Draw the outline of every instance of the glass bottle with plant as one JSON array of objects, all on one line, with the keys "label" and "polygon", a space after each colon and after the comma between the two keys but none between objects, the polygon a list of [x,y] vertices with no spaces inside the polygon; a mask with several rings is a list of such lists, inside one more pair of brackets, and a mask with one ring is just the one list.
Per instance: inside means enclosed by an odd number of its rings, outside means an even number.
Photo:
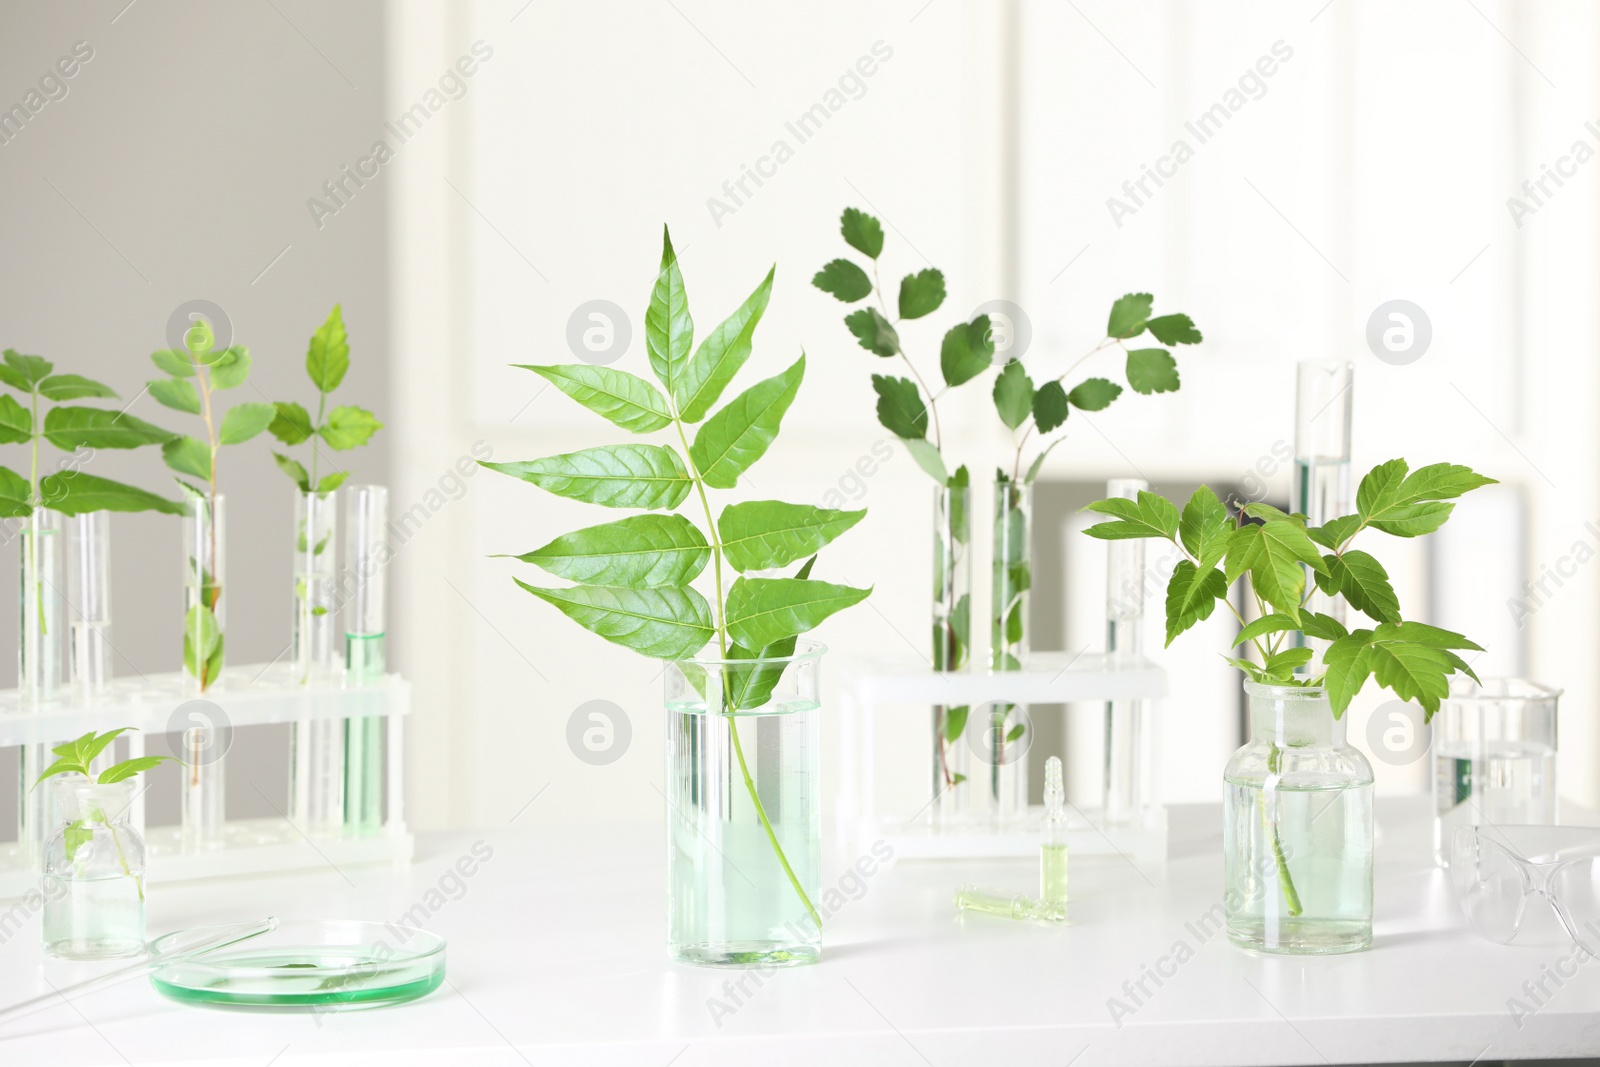
[{"label": "glass bottle with plant", "polygon": [[372,412],[354,405],[328,406],[329,396],[340,387],[349,368],[349,343],[340,305],[335,305],[323,324],[311,336],[306,357],[306,371],[318,393],[315,417],[297,401],[279,401],[269,431],[287,447],[309,444],[308,465],[275,451],[272,458],[296,486],[293,658],[295,677],[303,683],[337,668],[332,611],[335,591],[336,491],[349,475],[347,469],[319,473],[323,445],[342,453],[366,444],[383,425]]},{"label": "glass bottle with plant", "polygon": [[276,415],[276,406],[267,402],[244,402],[222,412],[220,392],[240,386],[247,380],[252,361],[246,348],[238,344],[216,352],[212,324],[200,317],[186,330],[183,349],[157,350],[150,358],[169,377],[148,382],[149,393],[165,407],[202,418],[203,436],[173,435],[163,445],[163,457],[169,469],[201,480],[199,484],[180,478],[175,479],[186,494],[185,535],[185,608],[183,658],[185,671],[202,693],[216,683],[224,666],[225,499],[218,489],[218,453],[222,446],[244,443],[264,431]]},{"label": "glass bottle with plant", "polygon": [[[769,301],[773,272],[696,347],[684,282],[669,236],[664,234],[663,256],[644,322],[649,363],[663,389],[621,369],[586,364],[527,367],[590,410],[634,434],[667,432],[678,444],[610,444],[532,461],[483,464],[561,496],[609,507],[644,509],[646,513],[575,531],[517,557],[576,584],[561,588],[516,583],[591,632],[667,664],[668,941],[676,959],[702,963],[783,965],[814,960],[820,952],[820,784],[817,767],[820,645],[798,638],[870,591],[810,578],[815,554],[866,514],[768,500],[735,502],[714,515],[707,489],[731,489],[771,445],[801,384],[806,357],[711,410],[752,351],[754,331]],[[693,495],[703,528],[675,511]],[[712,601],[692,587],[709,565]],[[762,575],[802,564],[791,577]]]},{"label": "glass bottle with plant", "polygon": [[[936,483],[933,503],[932,666],[937,671],[962,671],[969,666],[971,618],[971,482],[965,464],[950,472],[943,451],[938,401],[946,392],[974,380],[993,365],[996,344],[988,315],[953,325],[942,337],[939,362],[944,386],[936,393],[903,347],[899,329],[940,309],[946,296],[943,272],[931,267],[902,277],[892,317],[878,269],[885,240],[880,220],[856,208],[846,208],[839,223],[845,243],[869,260],[871,274],[853,259],[837,258],[826,264],[812,279],[813,286],[851,305],[877,296],[846,316],[843,322],[862,347],[882,359],[898,360],[912,377],[872,374],[879,422],[903,442],[915,461]],[[932,790],[935,800],[927,809],[935,823],[959,821],[968,815],[968,789],[958,788],[968,779],[968,748],[959,744],[969,716],[969,706],[939,706],[933,707]]]},{"label": "glass bottle with plant", "polygon": [[34,788],[51,778],[64,822],[46,847],[42,891],[44,900],[43,933],[45,953],[58,958],[88,960],[136,955],[144,951],[144,841],[129,820],[129,808],[135,796],[135,776],[173,758],[168,756],[140,756],[114,764],[95,775],[92,766],[118,736],[132,729],[126,727],[103,733],[90,732],[52,750],[57,758],[34,782]]},{"label": "glass bottle with plant", "polygon": [[[1228,932],[1234,943],[1264,951],[1319,954],[1359,950],[1370,945],[1372,916],[1372,771],[1363,754],[1346,744],[1344,712],[1369,678],[1402,700],[1417,702],[1430,720],[1456,674],[1477,678],[1459,652],[1482,649],[1458,633],[1402,618],[1397,594],[1381,562],[1351,543],[1367,529],[1406,539],[1430,534],[1446,522],[1462,494],[1495,481],[1460,465],[1440,463],[1413,470],[1397,458],[1375,467],[1359,484],[1355,512],[1316,526],[1264,503],[1248,503],[1234,515],[1209,487],[1201,486],[1182,509],[1153,492],[1095,502],[1087,509],[1111,518],[1085,531],[1100,539],[1160,538],[1180,552],[1166,594],[1166,643],[1225,606],[1241,624],[1235,643],[1249,646],[1245,656],[1228,660],[1245,673],[1251,737],[1227,764],[1224,838]],[[1307,607],[1315,590],[1339,596],[1373,623],[1353,629]],[[1230,586],[1241,577],[1255,617],[1247,621],[1229,599]],[[1307,638],[1328,642],[1319,664]]]}]

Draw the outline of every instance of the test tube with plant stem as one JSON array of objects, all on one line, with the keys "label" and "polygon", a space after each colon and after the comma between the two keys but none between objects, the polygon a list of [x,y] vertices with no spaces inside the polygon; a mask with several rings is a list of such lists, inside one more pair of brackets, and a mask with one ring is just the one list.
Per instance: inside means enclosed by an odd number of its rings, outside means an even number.
[{"label": "test tube with plant stem", "polygon": [[[1353,512],[1350,475],[1353,366],[1350,362],[1306,360],[1297,364],[1295,451],[1295,472],[1290,511],[1305,515],[1311,527]],[[1329,615],[1343,623],[1345,615],[1342,597],[1322,593],[1308,572],[1308,588],[1312,590],[1306,606],[1309,610]],[[1312,647],[1320,647],[1326,643],[1314,642]]]},{"label": "test tube with plant stem", "polygon": [[[185,672],[189,690],[204,695],[219,683],[224,665],[226,604],[223,597],[226,582],[225,499],[221,494],[195,494],[189,496],[183,522],[185,562],[185,621],[183,647]],[[182,824],[185,847],[195,850],[221,844],[224,818],[224,759],[215,725],[190,727],[183,735],[184,758],[182,808]]]},{"label": "test tube with plant stem", "polygon": [[[111,616],[109,574],[109,542],[110,512],[97,511],[72,516],[69,527],[67,577],[67,604],[70,616],[70,671],[72,687],[78,700],[91,705],[104,698],[112,676]],[[105,748],[88,766],[96,774],[110,767],[116,761],[113,745]]]},{"label": "test tube with plant stem", "polygon": [[[19,575],[18,686],[22,711],[37,711],[59,699],[63,671],[62,654],[65,619],[63,608],[62,547],[62,515],[38,505],[22,520]],[[30,862],[41,856],[48,830],[54,825],[51,790],[31,788],[52,759],[48,744],[28,744],[19,747],[18,843]]]},{"label": "test tube with plant stem", "polygon": [[[294,571],[293,680],[296,685],[324,684],[338,675],[334,638],[336,574],[337,490],[300,492],[296,493]],[[291,724],[291,770],[290,789],[291,821],[302,830],[324,834],[338,832],[344,824],[344,723],[338,719],[308,719]]]},{"label": "test tube with plant stem", "polygon": [[181,815],[182,838],[186,850],[193,851],[216,847],[222,843],[224,830],[225,760],[222,753],[213,750],[220,742],[216,726],[187,728],[181,736],[183,753]]},{"label": "test tube with plant stem", "polygon": [[[376,485],[359,485],[347,490],[345,564],[352,593],[344,609],[346,637],[346,685],[356,686],[380,682],[385,674],[385,585],[383,567],[386,558],[387,488]],[[345,824],[348,831],[360,834],[377,833],[381,823],[383,719],[375,716],[345,719]]]},{"label": "test tube with plant stem", "polygon": [[[1148,702],[1135,699],[1109,700],[1105,706],[1104,778],[1102,811],[1105,824],[1121,826],[1139,822],[1149,799]],[[1108,655],[1113,666],[1137,663],[1141,659],[1145,592],[1145,542],[1140,539],[1108,541],[1106,615]],[[1143,479],[1113,479],[1107,482],[1107,497],[1137,500],[1139,492],[1149,489]]]}]

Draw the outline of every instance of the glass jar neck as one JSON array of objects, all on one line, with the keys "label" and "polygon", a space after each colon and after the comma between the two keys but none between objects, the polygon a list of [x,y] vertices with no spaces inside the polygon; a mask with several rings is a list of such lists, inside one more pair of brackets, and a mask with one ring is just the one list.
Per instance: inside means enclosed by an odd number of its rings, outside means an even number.
[{"label": "glass jar neck", "polygon": [[1259,743],[1295,748],[1318,747],[1340,748],[1345,746],[1346,730],[1343,718],[1335,718],[1324,689],[1266,685],[1245,682],[1252,741]]},{"label": "glass jar neck", "polygon": [[106,784],[95,784],[76,776],[71,778],[58,778],[54,785],[63,819],[67,821],[90,820],[112,824],[121,824],[127,821],[131,805],[136,793],[136,781],[132,779]]}]

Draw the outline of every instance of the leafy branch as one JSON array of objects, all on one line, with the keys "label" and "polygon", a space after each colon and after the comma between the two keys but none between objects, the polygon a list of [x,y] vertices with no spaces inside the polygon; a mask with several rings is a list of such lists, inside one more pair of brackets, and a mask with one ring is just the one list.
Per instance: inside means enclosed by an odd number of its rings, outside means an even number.
[{"label": "leafy branch", "polygon": [[319,439],[336,451],[347,451],[366,444],[383,425],[372,412],[353,405],[340,405],[328,410],[328,396],[341,385],[349,366],[349,345],[340,305],[336,304],[325,321],[311,336],[306,357],[306,372],[319,393],[315,418],[299,402],[275,402],[275,414],[267,429],[286,446],[295,446],[311,441],[310,470],[293,458],[274,452],[273,457],[279,467],[303,493],[332,491],[345,481],[349,471],[337,471],[318,477]]}]

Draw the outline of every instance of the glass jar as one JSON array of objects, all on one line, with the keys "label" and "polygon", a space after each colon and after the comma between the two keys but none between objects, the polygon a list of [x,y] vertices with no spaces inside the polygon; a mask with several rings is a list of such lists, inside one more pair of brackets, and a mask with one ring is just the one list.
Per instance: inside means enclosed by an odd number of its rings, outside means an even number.
[{"label": "glass jar", "polygon": [[[934,495],[932,664],[935,671],[957,672],[968,670],[970,659],[971,577],[971,490],[963,477],[960,484],[937,486]],[[932,763],[930,816],[935,825],[961,821],[967,816],[970,796],[968,747],[963,736],[968,723],[970,707],[937,705],[933,709]]]},{"label": "glass jar", "polygon": [[673,959],[698,964],[773,967],[813,962],[821,952],[821,844],[819,754],[820,662],[826,647],[803,640],[791,656],[745,659],[700,658],[667,664],[665,687],[666,745],[667,942]]},{"label": "glass jar", "polygon": [[42,879],[44,952],[53,957],[76,960],[97,960],[137,955],[144,951],[145,905],[143,889],[146,845],[129,820],[129,810],[138,789],[134,778],[110,784],[95,784],[78,775],[57,777],[52,783],[63,822],[46,846]]},{"label": "glass jar", "polygon": [[1462,825],[1554,824],[1558,819],[1557,760],[1557,707],[1561,691],[1522,679],[1490,678],[1479,685],[1466,678],[1454,684],[1432,722],[1433,731],[1435,820],[1435,862],[1448,867],[1452,833]]},{"label": "glass jar", "polygon": [[1371,944],[1373,861],[1372,768],[1363,754],[1346,744],[1344,719],[1335,717],[1322,688],[1266,685],[1245,681],[1251,737],[1229,760],[1225,773],[1226,793],[1224,819],[1225,905],[1230,940],[1243,947],[1276,953],[1327,954],[1363,950]]}]

